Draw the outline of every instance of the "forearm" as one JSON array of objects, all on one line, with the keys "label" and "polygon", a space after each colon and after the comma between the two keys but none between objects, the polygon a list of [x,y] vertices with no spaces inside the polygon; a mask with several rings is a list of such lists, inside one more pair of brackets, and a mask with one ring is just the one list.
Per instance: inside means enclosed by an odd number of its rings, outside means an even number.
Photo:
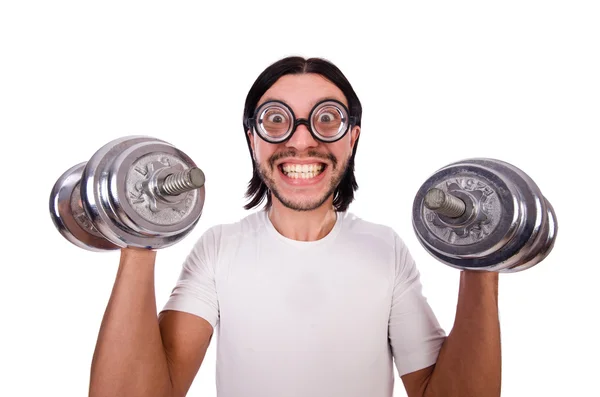
[{"label": "forearm", "polygon": [[498,312],[498,273],[486,272],[462,271],[460,277],[459,293],[455,323],[442,348],[425,392],[425,397],[445,397],[458,396],[463,397],[480,396],[491,397],[500,396],[501,384],[501,355],[500,330]]},{"label": "forearm", "polygon": [[168,397],[171,392],[171,384],[166,356],[163,346],[158,323],[154,283],[155,252],[147,250],[134,250],[126,249],[122,251],[116,279],[101,325],[91,367],[90,390],[90,397],[112,396],[125,396],[129,397],[144,396]]}]

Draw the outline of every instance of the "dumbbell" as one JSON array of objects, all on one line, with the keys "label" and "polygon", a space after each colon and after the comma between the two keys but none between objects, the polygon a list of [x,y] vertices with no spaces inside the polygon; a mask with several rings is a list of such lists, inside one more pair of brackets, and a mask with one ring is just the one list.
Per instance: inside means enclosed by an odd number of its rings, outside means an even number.
[{"label": "dumbbell", "polygon": [[51,217],[56,228],[69,241],[78,247],[92,251],[109,251],[127,247],[158,249],[173,245],[188,235],[200,219],[205,199],[205,175],[189,156],[169,143],[152,137],[142,136],[126,136],[112,141],[103,146],[87,161],[71,167],[58,178],[51,191],[49,203]]},{"label": "dumbbell", "polygon": [[535,182],[520,168],[501,160],[485,158],[473,158],[451,163],[436,171],[422,184],[414,198],[412,213],[413,228],[419,241],[426,251],[442,263],[458,269],[512,273],[529,269],[544,260],[553,249],[558,231],[558,226],[555,212],[551,204],[542,194]]}]

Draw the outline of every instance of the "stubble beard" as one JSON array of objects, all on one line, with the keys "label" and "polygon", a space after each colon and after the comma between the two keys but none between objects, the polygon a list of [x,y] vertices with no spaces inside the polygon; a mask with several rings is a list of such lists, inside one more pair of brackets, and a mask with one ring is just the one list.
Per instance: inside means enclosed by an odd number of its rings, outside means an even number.
[{"label": "stubble beard", "polygon": [[[340,169],[337,159],[331,155],[326,157],[331,161],[331,172],[332,178],[329,184],[329,189],[322,196],[315,200],[311,201],[299,201],[292,198],[283,196],[277,187],[273,175],[277,170],[275,169],[274,162],[283,156],[274,156],[267,161],[267,166],[255,162],[260,177],[274,197],[281,202],[284,207],[296,211],[311,211],[320,208],[335,192],[348,170],[350,161],[350,157],[347,158]],[[314,156],[323,158],[325,156]]]}]

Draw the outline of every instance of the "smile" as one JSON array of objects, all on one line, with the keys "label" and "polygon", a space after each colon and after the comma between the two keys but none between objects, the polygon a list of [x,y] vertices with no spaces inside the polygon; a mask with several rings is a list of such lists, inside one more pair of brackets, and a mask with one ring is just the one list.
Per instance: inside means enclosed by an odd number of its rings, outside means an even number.
[{"label": "smile", "polygon": [[310,179],[314,178],[318,176],[326,169],[326,165],[323,163],[301,164],[282,163],[279,167],[283,174],[289,178],[294,179]]}]

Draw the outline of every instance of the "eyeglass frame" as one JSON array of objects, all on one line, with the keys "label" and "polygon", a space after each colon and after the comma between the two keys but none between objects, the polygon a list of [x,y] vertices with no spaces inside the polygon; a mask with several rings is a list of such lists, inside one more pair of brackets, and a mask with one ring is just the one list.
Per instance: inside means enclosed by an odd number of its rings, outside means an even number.
[{"label": "eyeglass frame", "polygon": [[[333,143],[338,141],[344,137],[356,124],[357,120],[356,116],[351,116],[348,108],[341,102],[335,99],[323,99],[314,105],[312,109],[310,110],[308,118],[297,118],[291,107],[283,101],[277,100],[273,100],[267,101],[260,105],[255,111],[253,117],[247,119],[247,126],[257,132],[260,138],[269,143],[276,144],[282,143],[288,141],[296,131],[299,125],[305,125],[307,129],[315,140],[324,143]],[[339,134],[339,137],[332,140],[323,139],[316,133],[312,129],[310,120],[319,106],[327,102],[333,102],[343,110],[347,116],[347,127],[343,133]],[[290,132],[287,133],[283,139],[269,139],[259,132],[257,124],[259,111],[264,108],[266,104],[279,104],[286,108],[290,113],[292,117],[292,126]]]}]

